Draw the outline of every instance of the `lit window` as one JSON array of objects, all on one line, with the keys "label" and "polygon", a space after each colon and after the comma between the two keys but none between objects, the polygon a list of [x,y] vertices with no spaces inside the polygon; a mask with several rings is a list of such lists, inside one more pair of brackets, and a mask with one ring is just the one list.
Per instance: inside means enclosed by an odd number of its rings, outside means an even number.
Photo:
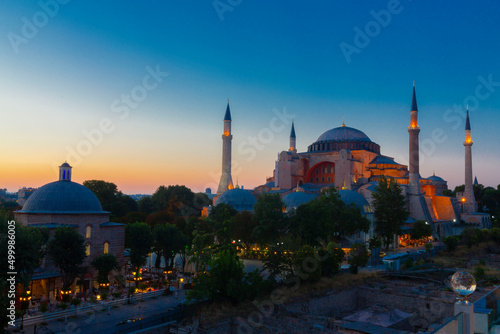
[{"label": "lit window", "polygon": [[87,226],[86,229],[86,238],[90,238],[91,236],[91,226]]},{"label": "lit window", "polygon": [[104,249],[103,253],[106,254],[108,254],[109,250],[109,244],[110,243],[106,242],[104,244]]},{"label": "lit window", "polygon": [[86,256],[90,256],[90,244],[86,244],[86,247],[85,252]]}]

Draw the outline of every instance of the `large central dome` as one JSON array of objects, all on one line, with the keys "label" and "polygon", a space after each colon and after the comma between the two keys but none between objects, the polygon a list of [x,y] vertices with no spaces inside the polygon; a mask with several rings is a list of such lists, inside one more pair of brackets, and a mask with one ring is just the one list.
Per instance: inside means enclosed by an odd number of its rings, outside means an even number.
[{"label": "large central dome", "polygon": [[361,131],[347,126],[337,127],[338,128],[331,129],[323,133],[317,140],[318,142],[321,141],[357,141],[372,142],[367,135]]},{"label": "large central dome", "polygon": [[370,138],[363,132],[354,128],[348,127],[343,124],[342,126],[328,130],[318,137],[317,141],[308,147],[308,152],[320,152],[339,151],[343,149],[348,150],[364,150],[380,154],[380,146],[370,140]]},{"label": "large central dome", "polygon": [[28,199],[20,212],[25,213],[62,213],[70,214],[95,213],[105,213],[99,201],[92,191],[80,184],[70,181],[58,181],[47,184],[35,191]]}]

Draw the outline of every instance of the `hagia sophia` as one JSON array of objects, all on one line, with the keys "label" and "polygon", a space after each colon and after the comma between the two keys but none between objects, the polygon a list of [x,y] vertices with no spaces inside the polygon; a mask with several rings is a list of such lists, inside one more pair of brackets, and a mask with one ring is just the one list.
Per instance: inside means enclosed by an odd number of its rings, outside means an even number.
[{"label": "hagia sophia", "polygon": [[343,122],[341,126],[329,130],[320,135],[316,141],[308,146],[307,152],[297,152],[295,125],[292,121],[288,150],[280,152],[272,175],[265,183],[252,190],[245,190],[233,185],[231,174],[231,115],[228,101],[224,119],[222,167],[222,173],[214,205],[221,203],[231,204],[239,211],[252,211],[257,197],[264,193],[279,193],[283,200],[287,212],[317,197],[325,187],[335,186],[344,202],[356,204],[364,215],[372,222],[372,227],[368,233],[356,237],[357,241],[366,241],[373,236],[374,218],[372,202],[372,195],[381,177],[393,178],[399,184],[406,199],[410,216],[407,222],[408,229],[416,220],[423,220],[432,225],[434,232],[433,237],[439,239],[460,233],[458,226],[461,220],[478,225],[483,228],[492,224],[489,215],[477,212],[472,183],[471,127],[468,110],[467,114],[465,132],[465,190],[459,199],[443,195],[443,191],[448,189],[446,180],[435,175],[423,179],[419,172],[419,141],[418,108],[414,84],[410,111],[409,142],[409,166],[398,163],[391,157],[381,154],[380,146],[374,142],[362,131],[349,127]]}]

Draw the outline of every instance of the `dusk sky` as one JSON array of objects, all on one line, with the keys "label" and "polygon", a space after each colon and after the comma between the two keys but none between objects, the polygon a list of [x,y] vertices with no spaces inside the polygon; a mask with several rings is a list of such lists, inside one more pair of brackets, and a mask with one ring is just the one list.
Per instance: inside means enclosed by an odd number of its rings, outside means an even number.
[{"label": "dusk sky", "polygon": [[295,122],[298,152],[302,152],[324,132],[341,125],[343,115],[347,125],[359,129],[380,146],[382,155],[394,157],[398,163],[407,164],[412,83],[415,79],[419,112],[421,177],[428,177],[435,173],[447,180],[451,189],[464,182],[464,146],[465,107],[469,104],[473,142],[473,173],[482,184],[496,187],[500,182],[500,65],[500,4],[496,1],[483,1],[479,4],[465,1],[289,1],[280,4],[256,0],[184,1],[128,1],[11,0],[0,2],[0,153],[0,187],[14,192],[21,186],[39,187],[58,178],[56,167],[66,160],[73,166],[73,182],[95,179],[113,182],[125,193],[153,193],[159,185],[183,184],[199,192],[209,187],[216,191],[221,168],[223,119],[228,97],[232,113],[233,153],[233,180],[249,189],[261,185],[272,174],[278,153],[287,149],[292,116]]}]

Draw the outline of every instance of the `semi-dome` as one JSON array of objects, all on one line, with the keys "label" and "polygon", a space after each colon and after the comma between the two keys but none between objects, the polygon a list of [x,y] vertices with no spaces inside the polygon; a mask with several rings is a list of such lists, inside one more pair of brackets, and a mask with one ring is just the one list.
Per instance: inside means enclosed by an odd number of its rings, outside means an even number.
[{"label": "semi-dome", "polygon": [[363,132],[357,129],[346,126],[343,124],[342,126],[328,130],[318,137],[317,141],[308,147],[308,152],[318,152],[339,151],[343,149],[350,150],[364,150],[380,154],[380,146],[370,140],[370,138]]},{"label": "semi-dome", "polygon": [[67,180],[53,182],[45,185],[36,190],[28,199],[20,212],[28,213],[105,213],[99,201],[92,191],[80,184]]},{"label": "semi-dome", "polygon": [[297,208],[301,205],[307,203],[315,197],[314,195],[307,194],[303,192],[296,192],[296,191],[286,195],[283,197],[283,201],[285,205],[286,211],[289,211]]},{"label": "semi-dome", "polygon": [[235,209],[238,211],[253,211],[255,205],[257,201],[254,195],[250,191],[238,188],[234,188],[226,191],[218,197],[214,204],[217,205],[222,203],[231,205]]},{"label": "semi-dome", "polygon": [[334,128],[325,132],[320,136],[318,137],[317,141],[358,141],[371,142],[370,138],[366,134],[361,131],[354,128],[344,126],[340,127]]},{"label": "semi-dome", "polygon": [[344,189],[339,191],[339,194],[343,202],[348,205],[353,203],[360,208],[361,212],[365,214],[370,212],[371,214],[372,210],[369,204],[365,198],[360,194],[355,191],[351,190]]}]

